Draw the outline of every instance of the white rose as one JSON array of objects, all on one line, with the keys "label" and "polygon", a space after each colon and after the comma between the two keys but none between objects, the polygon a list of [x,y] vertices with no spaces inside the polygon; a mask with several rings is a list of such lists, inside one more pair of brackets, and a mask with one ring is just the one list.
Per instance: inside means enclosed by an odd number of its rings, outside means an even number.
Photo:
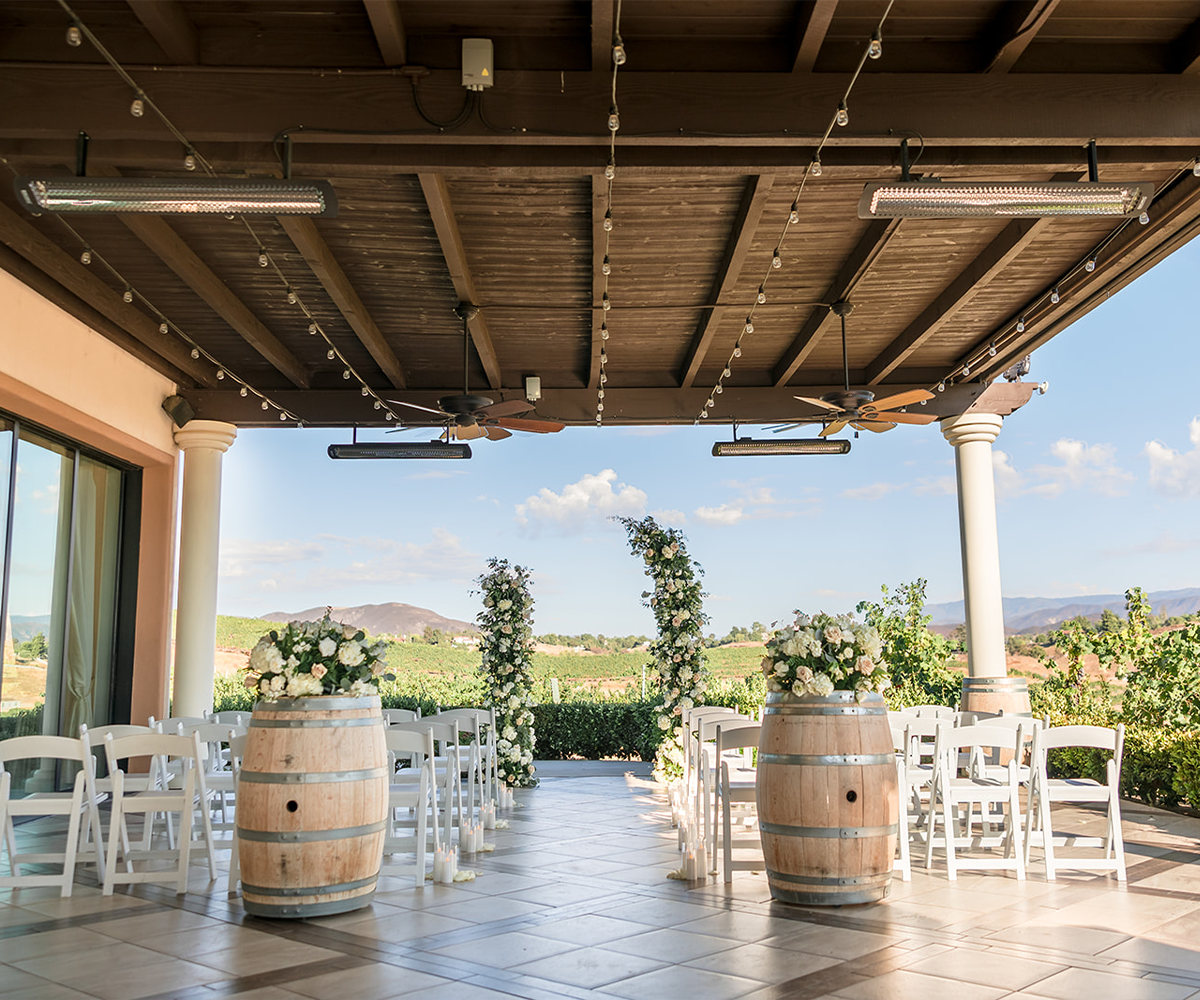
[{"label": "white rose", "polygon": [[338,647],[336,640],[326,637],[321,639],[318,645],[318,651],[322,657],[329,657],[334,654]]},{"label": "white rose", "polygon": [[829,625],[824,630],[824,637],[827,642],[834,644],[841,642],[842,636],[842,631],[838,625]]},{"label": "white rose", "polygon": [[823,697],[829,696],[834,691],[834,684],[832,679],[825,673],[820,673],[815,675],[808,685],[808,689],[812,694]]},{"label": "white rose", "polygon": [[512,600],[505,599],[498,602],[497,607],[500,610],[509,610],[512,606]]},{"label": "white rose", "polygon": [[857,658],[855,665],[855,669],[859,672],[865,674],[870,674],[874,669],[874,664],[872,660],[869,656],[864,655]]},{"label": "white rose", "polygon": [[365,654],[362,647],[358,642],[352,640],[342,644],[338,649],[338,661],[344,665],[352,667],[360,665],[365,660]]}]

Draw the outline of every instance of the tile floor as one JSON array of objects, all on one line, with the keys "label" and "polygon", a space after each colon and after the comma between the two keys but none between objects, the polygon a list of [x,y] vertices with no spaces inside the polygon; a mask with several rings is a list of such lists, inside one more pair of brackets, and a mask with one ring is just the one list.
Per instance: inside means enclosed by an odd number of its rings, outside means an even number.
[{"label": "tile floor", "polygon": [[[0,890],[0,1000],[35,1000],[236,997],[246,1000],[366,1000],[401,996],[415,1000],[471,1000],[488,997],[684,1000],[840,998],[844,1000],[1038,1000],[1182,1000],[1200,995],[1200,821],[1131,804],[1125,807],[1130,882],[1123,888],[1107,875],[1069,874],[1047,884],[1036,868],[1026,883],[997,872],[964,875],[952,886],[942,871],[915,871],[912,883],[897,882],[882,904],[821,910],[772,903],[762,875],[740,872],[729,887],[721,881],[677,882],[664,877],[678,862],[663,790],[648,779],[643,765],[544,764],[542,787],[520,794],[509,829],[488,833],[497,849],[466,863],[482,873],[475,882],[413,890],[411,880],[385,872],[374,904],[352,913],[302,922],[253,919],[195,864],[189,894],[177,898],[170,888],[142,884],[103,898],[90,868],[81,869],[73,898],[62,900],[54,889]],[[1082,811],[1069,817],[1081,827],[1096,824],[1096,816]]]}]

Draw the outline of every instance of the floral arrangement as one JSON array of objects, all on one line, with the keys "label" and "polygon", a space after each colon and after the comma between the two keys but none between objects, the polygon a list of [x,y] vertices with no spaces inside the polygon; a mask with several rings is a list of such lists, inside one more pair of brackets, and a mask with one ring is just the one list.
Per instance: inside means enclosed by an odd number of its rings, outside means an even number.
[{"label": "floral arrangement", "polygon": [[869,692],[883,692],[891,685],[880,636],[874,627],[856,622],[851,615],[832,616],[822,613],[811,617],[796,611],[794,623],[774,632],[768,640],[762,666],[769,691],[827,696],[835,690],[853,690],[858,701],[862,701]]},{"label": "floral arrangement", "polygon": [[483,610],[475,617],[481,631],[481,671],[487,681],[496,715],[497,737],[497,765],[499,780],[510,787],[530,787],[538,783],[534,776],[533,751],[535,742],[531,671],[532,657],[532,611],[534,603],[529,591],[530,570],[493,557],[488,562],[488,571],[477,580],[483,597]]},{"label": "floral arrangement", "polygon": [[688,557],[683,533],[677,529],[661,526],[651,516],[640,521],[630,518],[617,518],[626,530],[632,554],[643,557],[646,573],[654,581],[654,590],[642,592],[643,602],[654,611],[658,635],[650,646],[661,687],[662,702],[656,723],[664,733],[676,730],[677,741],[682,747],[681,716],[683,711],[701,703],[707,687],[708,675],[703,653],[703,629],[709,620],[702,607],[703,593],[697,577],[703,570]]},{"label": "floral arrangement", "polygon": [[368,644],[363,630],[330,620],[331,609],[327,609],[321,621],[291,622],[279,631],[272,630],[258,641],[250,655],[245,685],[265,701],[329,694],[344,694],[352,696],[369,696],[378,694],[378,680],[395,680],[393,674],[387,673],[385,660],[386,642]]}]

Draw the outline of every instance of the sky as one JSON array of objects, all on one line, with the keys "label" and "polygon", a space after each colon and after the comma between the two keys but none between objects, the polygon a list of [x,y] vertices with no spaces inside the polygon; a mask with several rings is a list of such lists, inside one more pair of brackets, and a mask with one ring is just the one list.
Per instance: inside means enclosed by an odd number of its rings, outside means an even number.
[{"label": "sky", "polygon": [[[326,445],[350,440],[349,429],[244,429],[224,458],[218,612],[243,616],[396,601],[470,621],[480,606],[475,584],[489,556],[506,558],[533,570],[534,633],[653,634],[653,619],[639,597],[649,584],[612,515],[650,515],[685,532],[689,553],[703,568],[711,632],[783,619],[794,610],[843,612],[887,586],[925,577],[930,603],[962,599],[962,586],[953,451],[936,424],[861,436],[846,456],[712,458],[712,442],[730,437],[728,427],[569,428],[556,435],[517,434],[501,442],[475,442],[470,462],[331,461]],[[1153,592],[1200,585],[1197,501],[1200,497],[1200,367],[1194,282],[1200,272],[1200,240],[1179,251],[1034,353],[1030,379],[1050,388],[1009,418],[993,447],[1004,596],[1059,597],[1118,593],[1135,584]]]}]

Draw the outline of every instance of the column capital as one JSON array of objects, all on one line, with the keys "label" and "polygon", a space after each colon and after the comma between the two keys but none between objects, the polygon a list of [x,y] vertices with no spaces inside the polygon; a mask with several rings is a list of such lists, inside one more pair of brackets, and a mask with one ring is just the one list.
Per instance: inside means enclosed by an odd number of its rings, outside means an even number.
[{"label": "column capital", "polygon": [[944,438],[952,445],[956,447],[963,444],[974,442],[984,442],[990,444],[998,437],[1003,425],[1003,417],[994,413],[977,413],[969,412],[941,420],[941,428]]},{"label": "column capital", "polygon": [[185,451],[198,447],[215,449],[223,453],[230,447],[237,435],[237,429],[235,425],[223,421],[207,420],[191,420],[185,426],[174,431],[175,444]]}]

